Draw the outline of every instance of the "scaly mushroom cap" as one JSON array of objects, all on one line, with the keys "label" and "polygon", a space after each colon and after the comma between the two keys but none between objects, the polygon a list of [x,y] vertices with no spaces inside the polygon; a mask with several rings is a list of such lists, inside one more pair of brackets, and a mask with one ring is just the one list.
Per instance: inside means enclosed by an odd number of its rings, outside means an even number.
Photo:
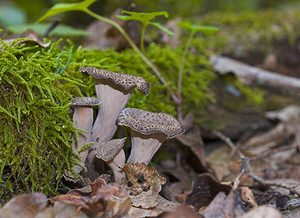
[{"label": "scaly mushroom cap", "polygon": [[100,79],[109,80],[115,84],[120,86],[127,90],[137,87],[138,91],[139,91],[145,95],[148,95],[150,91],[150,83],[141,77],[125,74],[108,71],[91,67],[83,67],[79,69],[81,72],[86,73],[92,76],[97,79]]},{"label": "scaly mushroom cap", "polygon": [[93,97],[76,97],[74,98],[73,98],[71,103],[71,107],[91,107],[98,106],[100,103],[98,99]]},{"label": "scaly mushroom cap", "polygon": [[97,149],[96,150],[96,157],[105,161],[109,161],[113,160],[122,149],[124,146],[124,145],[126,138],[121,138],[123,139],[117,139],[111,140],[107,142],[101,143],[98,144],[100,145],[96,145]]},{"label": "scaly mushroom cap", "polygon": [[172,138],[179,134],[183,133],[183,129],[180,124],[178,120],[171,116],[167,114],[163,113],[155,113],[142,110],[133,108],[126,108],[119,114],[118,121],[118,125],[128,126],[135,131],[145,135],[149,135],[155,133],[160,133],[164,134],[168,138]]}]

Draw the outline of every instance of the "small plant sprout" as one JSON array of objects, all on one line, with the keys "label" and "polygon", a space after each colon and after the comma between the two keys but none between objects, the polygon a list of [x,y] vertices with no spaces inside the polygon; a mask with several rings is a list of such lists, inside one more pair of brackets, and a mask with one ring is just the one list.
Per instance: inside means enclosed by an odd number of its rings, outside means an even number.
[{"label": "small plant sprout", "polygon": [[152,20],[160,16],[164,16],[166,19],[169,15],[168,16],[168,12],[164,11],[154,12],[149,13],[135,12],[123,10],[121,13],[125,15],[121,15],[117,16],[117,18],[127,21],[137,21],[141,22],[142,26],[141,34],[140,39],[140,47],[143,53],[145,51],[144,46],[145,32],[147,27],[151,25],[172,36],[173,34],[173,32],[168,29],[157,22],[153,22]]},{"label": "small plant sprout", "polygon": [[118,118],[118,125],[126,126],[131,128],[131,139],[132,147],[130,155],[127,162],[130,163],[141,163],[148,164],[151,160],[154,155],[158,150],[163,142],[167,139],[175,137],[175,136],[183,133],[183,129],[180,124],[178,120],[171,116],[167,114],[163,113],[155,113],[133,108],[125,108],[120,114]]}]

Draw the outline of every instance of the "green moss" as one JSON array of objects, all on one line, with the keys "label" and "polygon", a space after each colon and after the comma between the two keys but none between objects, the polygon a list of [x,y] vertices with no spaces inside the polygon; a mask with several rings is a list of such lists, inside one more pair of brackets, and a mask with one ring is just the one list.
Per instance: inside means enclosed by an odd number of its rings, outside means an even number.
[{"label": "green moss", "polygon": [[235,12],[216,12],[208,14],[202,18],[201,23],[219,26],[220,30],[216,36],[208,38],[207,41],[214,48],[223,53],[235,54],[240,56],[250,51],[253,51],[265,53],[272,51],[274,42],[284,39],[288,39],[289,43],[293,43],[300,32],[300,12],[295,10],[293,11],[289,10],[287,11],[283,10],[279,11],[274,10],[270,11],[261,11]]},{"label": "green moss", "polygon": [[1,94],[0,105],[0,124],[1,128],[0,135],[0,197],[3,201],[12,195],[24,192],[41,191],[47,194],[52,194],[56,193],[60,179],[61,179],[64,169],[71,169],[71,166],[77,161],[77,157],[73,154],[71,146],[71,137],[74,132],[73,124],[69,116],[69,108],[68,103],[71,96],[64,91],[64,77],[54,73],[58,68],[58,59],[63,60],[67,60],[67,56],[62,52],[61,54],[56,42],[49,48],[45,49],[35,46],[30,46],[16,43],[10,46],[0,41],[1,50],[0,63],[0,90]]}]

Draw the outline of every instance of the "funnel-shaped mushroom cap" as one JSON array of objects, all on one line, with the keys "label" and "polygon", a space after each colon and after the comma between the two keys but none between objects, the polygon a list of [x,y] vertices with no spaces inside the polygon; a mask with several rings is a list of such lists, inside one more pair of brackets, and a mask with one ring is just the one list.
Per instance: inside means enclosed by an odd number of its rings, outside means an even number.
[{"label": "funnel-shaped mushroom cap", "polygon": [[91,97],[77,97],[73,98],[71,103],[71,107],[92,107],[97,106],[101,103],[100,102],[97,98]]},{"label": "funnel-shaped mushroom cap", "polygon": [[80,68],[80,72],[86,73],[92,76],[97,79],[101,79],[108,80],[112,81],[113,83],[122,87],[126,90],[133,89],[131,88],[137,87],[138,90],[145,95],[148,95],[150,91],[150,83],[143,78],[138,76],[134,76],[126,74],[119,73],[115,73],[110,71],[99,69],[92,67],[84,67]]},{"label": "funnel-shaped mushroom cap", "polygon": [[168,138],[172,138],[179,134],[183,133],[183,129],[180,124],[178,120],[171,116],[167,114],[163,113],[155,113],[142,110],[133,108],[126,108],[119,114],[118,121],[118,125],[128,126],[135,131],[145,135],[149,135],[155,133],[160,133],[164,134]]},{"label": "funnel-shaped mushroom cap", "polygon": [[129,90],[135,87],[137,87],[138,91],[146,95],[148,95],[150,91],[150,83],[141,77],[125,74],[108,71],[91,67],[82,67],[79,71],[84,72],[92,76],[97,79],[109,80],[114,84],[118,85],[122,87],[126,90]]},{"label": "funnel-shaped mushroom cap", "polygon": [[110,161],[114,159],[122,149],[124,146],[124,145],[126,138],[121,138],[123,139],[117,139],[111,140],[107,142],[101,143],[98,144],[100,145],[96,145],[97,149],[96,150],[96,157],[101,159],[107,162],[108,161]]}]

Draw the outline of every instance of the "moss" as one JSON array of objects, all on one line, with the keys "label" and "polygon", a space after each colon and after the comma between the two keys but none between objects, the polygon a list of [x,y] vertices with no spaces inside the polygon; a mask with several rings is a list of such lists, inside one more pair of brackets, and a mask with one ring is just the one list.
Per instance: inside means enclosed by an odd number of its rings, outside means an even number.
[{"label": "moss", "polygon": [[56,194],[64,169],[70,169],[73,164],[77,161],[77,157],[73,154],[71,146],[71,137],[75,130],[69,115],[69,109],[68,105],[71,95],[64,91],[64,76],[53,73],[59,68],[58,60],[67,60],[67,56],[59,50],[57,43],[53,44],[50,48],[42,49],[38,47],[15,43],[14,45],[8,45],[1,42],[0,71],[0,90],[1,94],[0,105],[0,123],[1,127],[0,136],[0,198],[4,201],[12,195],[24,192],[40,191],[49,194]]},{"label": "moss", "polygon": [[231,12],[216,12],[205,15],[201,20],[201,23],[219,26],[220,30],[216,37],[210,37],[207,41],[214,48],[223,53],[236,54],[236,56],[241,56],[250,51],[262,52],[264,54],[272,51],[274,42],[287,38],[289,43],[293,43],[300,32],[300,11],[283,10],[279,11],[273,10],[268,10],[266,11]]}]

